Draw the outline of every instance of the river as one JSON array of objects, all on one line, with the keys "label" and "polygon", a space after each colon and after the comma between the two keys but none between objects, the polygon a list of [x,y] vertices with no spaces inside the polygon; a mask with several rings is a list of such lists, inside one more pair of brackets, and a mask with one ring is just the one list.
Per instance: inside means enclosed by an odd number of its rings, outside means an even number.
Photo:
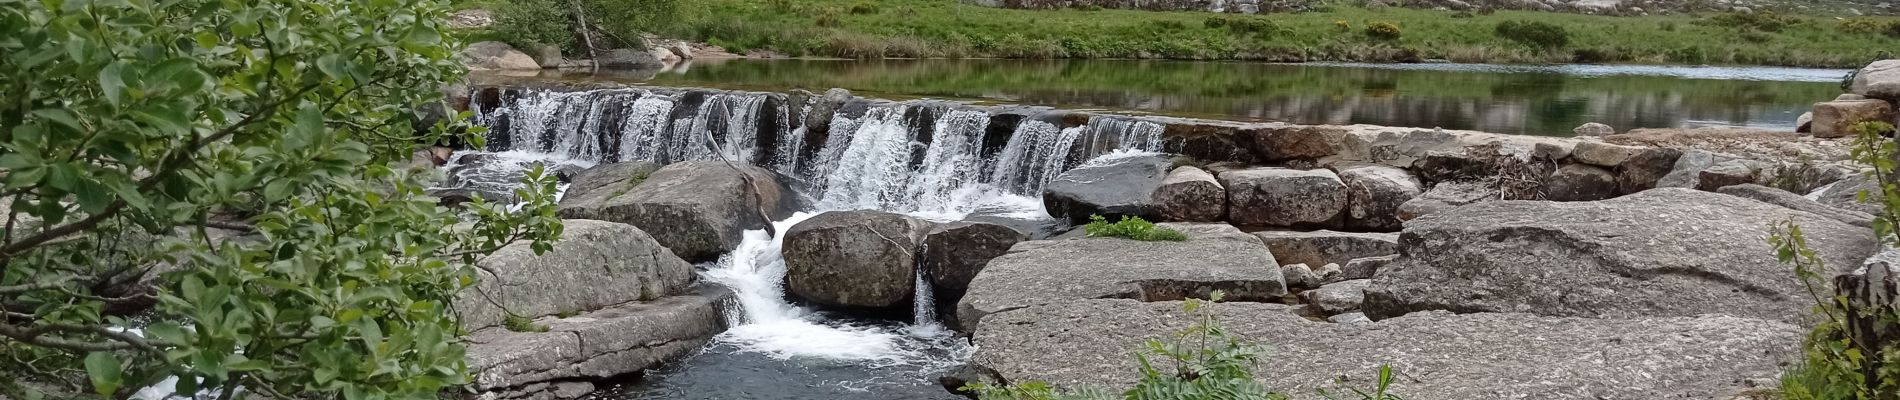
[{"label": "river", "polygon": [[946,99],[1248,121],[1278,121],[1311,124],[1361,124],[1473,130],[1529,135],[1569,135],[1574,127],[1589,122],[1603,122],[1619,129],[1721,126],[1791,131],[1795,120],[1815,102],[1834,99],[1846,70],[1745,67],[1686,67],[1577,65],[1531,66],[1459,64],[1278,64],[1225,62],[1110,60],[714,60],[690,62],[664,71],[629,71],[598,73],[542,73],[552,79],[770,91],[845,88],[870,97]]}]

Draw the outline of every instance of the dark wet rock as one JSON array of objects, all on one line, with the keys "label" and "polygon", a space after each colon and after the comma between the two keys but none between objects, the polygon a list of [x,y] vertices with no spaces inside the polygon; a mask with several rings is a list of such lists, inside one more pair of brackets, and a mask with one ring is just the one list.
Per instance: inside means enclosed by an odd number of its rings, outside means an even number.
[{"label": "dark wet rock", "polygon": [[693,279],[693,267],[674,255],[641,229],[626,224],[589,220],[565,220],[562,236],[549,251],[537,256],[526,241],[513,243],[480,260],[476,285],[461,292],[454,305],[468,331],[502,324],[506,315],[512,314],[530,318],[593,310],[621,303],[649,300],[685,292]]},{"label": "dark wet rock", "polygon": [[693,262],[710,261],[736,247],[744,230],[768,228],[770,221],[783,216],[794,196],[787,191],[770,171],[747,165],[732,165],[717,161],[693,161],[668,165],[651,174],[644,182],[622,193],[617,190],[593,190],[589,196],[566,196],[556,211],[564,218],[592,219],[627,223],[640,227],[680,257]]},{"label": "dark wet rock", "polygon": [[1118,238],[1082,238],[1021,242],[1006,254],[992,260],[973,281],[958,305],[957,319],[966,333],[988,314],[1039,304],[1101,298],[1125,298],[1155,301],[1203,298],[1215,290],[1225,291],[1228,301],[1261,301],[1277,299],[1288,293],[1274,259],[1257,238],[1225,224],[1194,224],[1162,223],[1162,227],[1179,230],[1190,238],[1182,242],[1147,242]]},{"label": "dark wet rock", "polygon": [[1223,220],[1227,214],[1227,204],[1226,191],[1214,175],[1194,166],[1182,166],[1172,170],[1154,193],[1155,215],[1164,221],[1199,222],[1214,222]]},{"label": "dark wet rock", "polygon": [[822,305],[861,308],[888,308],[907,304],[915,289],[917,260],[915,252],[932,226],[929,222],[897,214],[869,211],[835,211],[821,214],[799,223],[787,231],[782,251],[786,268],[786,288],[790,294]]},{"label": "dark wet rock", "polygon": [[1333,226],[1339,223],[1347,202],[1348,195],[1344,184],[1334,172],[1322,169],[1302,170],[1272,167],[1265,167],[1221,172],[1219,179],[1228,192],[1229,220],[1236,224],[1293,227],[1320,226]]},{"label": "dark wet rock", "polygon": [[595,61],[595,66],[603,68],[632,69],[657,70],[665,67],[664,61],[657,57],[654,52],[628,48],[612,50],[598,56]]},{"label": "dark wet rock", "polygon": [[1366,164],[1337,167],[1337,174],[1347,190],[1346,226],[1353,229],[1395,231],[1402,227],[1402,222],[1398,217],[1400,206],[1423,193],[1419,179],[1403,169],[1387,166]]},{"label": "dark wet rock", "polygon": [[933,284],[937,287],[960,293],[966,289],[970,283],[990,260],[1007,253],[1015,244],[1029,239],[1028,235],[1013,228],[997,224],[965,221],[939,225],[932,229],[924,240],[923,265]]},{"label": "dark wet rock", "polygon": [[595,381],[637,373],[690,354],[726,328],[719,311],[719,303],[730,296],[729,291],[704,289],[697,293],[619,305],[566,318],[546,318],[536,321],[537,325],[548,328],[548,332],[514,332],[497,326],[474,332],[466,338],[469,373],[474,377],[473,389],[495,398],[517,398],[542,392],[571,394],[593,388],[568,384],[577,381]]},{"label": "dark wet rock", "polygon": [[1582,164],[1571,164],[1557,169],[1546,181],[1546,195],[1549,200],[1558,201],[1590,201],[1606,199],[1614,196],[1617,189],[1616,176],[1610,171],[1600,167]]},{"label": "dark wet rock", "polygon": [[1283,264],[1307,264],[1313,266],[1322,266],[1328,264],[1346,264],[1355,259],[1399,254],[1398,233],[1363,233],[1328,231],[1323,230],[1308,232],[1286,231],[1268,231],[1255,233],[1279,262]]},{"label": "dark wet rock", "polygon": [[1852,225],[1870,228],[1874,216],[1863,212],[1840,209],[1823,204],[1811,199],[1784,190],[1753,184],[1745,184],[1721,188],[1718,193],[1745,198],[1785,207],[1794,210],[1808,212]]},{"label": "dark wet rock", "polygon": [[1152,218],[1155,207],[1154,194],[1168,175],[1169,160],[1159,155],[1141,155],[1098,159],[1060,174],[1057,179],[1048,184],[1042,194],[1043,201],[1050,215],[1077,223],[1087,222],[1092,215],[1101,215],[1113,221],[1125,216]]},{"label": "dark wet rock", "polygon": [[1313,160],[1337,154],[1347,136],[1347,132],[1337,127],[1323,126],[1295,126],[1290,126],[1266,128],[1254,131],[1252,143],[1254,151],[1263,161]]},{"label": "dark wet rock", "polygon": [[1359,310],[1364,300],[1364,290],[1371,285],[1369,279],[1357,279],[1328,284],[1313,290],[1304,291],[1300,295],[1301,299],[1307,303],[1309,307],[1323,315],[1330,316]]},{"label": "dark wet rock", "polygon": [[1400,240],[1404,256],[1378,273],[1367,295],[1366,313],[1375,319],[1390,318],[1421,310],[1447,310],[1457,312],[1525,312],[1543,315],[1624,318],[1655,316],[1687,316],[1712,313],[1799,323],[1813,307],[1798,281],[1789,277],[1787,267],[1776,261],[1774,248],[1764,238],[1771,225],[1792,220],[1803,228],[1809,243],[1832,266],[1852,265],[1873,251],[1872,231],[1816,215],[1739,197],[1670,187],[1597,202],[1499,201],[1468,206],[1408,222]]},{"label": "dark wet rock", "polygon": [[1682,154],[1681,150],[1666,148],[1644,148],[1644,150],[1634,155],[1616,167],[1615,171],[1617,176],[1617,193],[1622,194],[1629,194],[1651,189],[1657,187],[1658,182],[1672,171]]},{"label": "dark wet rock", "polygon": [[[1255,374],[1265,385],[1300,399],[1317,399],[1316,389],[1333,389],[1342,375],[1351,382],[1373,382],[1381,364],[1389,363],[1405,377],[1394,387],[1407,399],[1594,398],[1629,399],[1682,398],[1728,398],[1752,388],[1745,382],[1776,380],[1787,361],[1799,356],[1796,348],[1806,332],[1801,327],[1778,322],[1722,316],[1620,319],[1563,318],[1510,313],[1465,314],[1421,313],[1374,323],[1332,323],[1307,321],[1274,304],[1222,303],[1209,309],[1229,333],[1272,349],[1271,361],[1254,364]],[[1124,388],[1134,384],[1141,372],[1131,353],[1147,340],[1167,336],[1200,320],[1181,311],[1179,303],[1152,303],[1107,299],[1056,303],[994,314],[983,321],[973,340],[978,350],[971,363],[991,369],[1010,382],[1041,380],[1058,387]]]}]

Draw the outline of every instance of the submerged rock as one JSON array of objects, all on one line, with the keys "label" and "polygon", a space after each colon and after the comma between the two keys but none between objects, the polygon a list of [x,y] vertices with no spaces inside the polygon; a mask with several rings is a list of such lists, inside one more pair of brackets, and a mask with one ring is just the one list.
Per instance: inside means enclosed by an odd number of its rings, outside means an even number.
[{"label": "submerged rock", "polygon": [[970,284],[969,289],[958,305],[957,320],[966,333],[989,314],[1038,304],[1100,298],[1126,298],[1153,301],[1205,298],[1213,290],[1224,291],[1231,301],[1261,301],[1281,298],[1288,292],[1272,255],[1255,237],[1223,224],[1187,224],[1165,223],[1159,226],[1182,231],[1189,239],[1181,242],[1148,242],[1117,238],[1080,238],[1021,242],[1006,254],[992,260]]},{"label": "submerged rock", "polygon": [[748,165],[731,165],[718,161],[691,161],[665,166],[630,188],[633,179],[623,180],[620,186],[609,185],[598,190],[584,191],[585,196],[566,196],[556,210],[564,218],[591,219],[627,223],[640,227],[680,257],[693,262],[711,261],[736,247],[744,230],[768,228],[770,221],[785,216],[792,196],[771,171]]},{"label": "submerged rock", "polygon": [[1163,221],[1197,222],[1215,222],[1223,220],[1227,214],[1227,203],[1226,192],[1214,175],[1194,166],[1182,166],[1172,170],[1154,193],[1153,197],[1156,205],[1155,214]]},{"label": "submerged rock", "polygon": [[1169,160],[1159,155],[1141,155],[1137,156],[1108,156],[1063,173],[1047,185],[1041,197],[1050,215],[1076,223],[1085,223],[1094,215],[1101,215],[1113,222],[1123,216],[1152,218],[1156,203],[1153,195],[1168,175]]},{"label": "submerged rock", "polygon": [[1872,231],[1809,213],[1737,197],[1685,189],[1658,189],[1616,199],[1593,202],[1500,201],[1468,206],[1408,222],[1400,241],[1404,256],[1379,272],[1367,294],[1366,313],[1377,320],[1425,310],[1448,310],[1456,312],[1525,312],[1543,315],[1618,318],[1719,314],[1800,323],[1813,306],[1799,283],[1775,257],[1775,249],[1764,239],[1772,225],[1792,220],[1803,228],[1809,244],[1833,266],[1853,265],[1873,251]]},{"label": "submerged rock", "polygon": [[1348,192],[1337,174],[1326,169],[1302,170],[1272,167],[1264,167],[1223,172],[1218,177],[1227,190],[1229,203],[1229,220],[1236,224],[1293,227],[1318,226],[1337,226],[1347,203]]},{"label": "submerged rock", "polygon": [[[1404,377],[1394,388],[1407,399],[1579,398],[1642,399],[1667,398],[1728,398],[1752,388],[1746,382],[1776,381],[1785,362],[1799,356],[1796,349],[1806,330],[1786,323],[1722,316],[1622,319],[1559,318],[1520,314],[1478,314],[1420,313],[1373,323],[1332,323],[1308,321],[1275,304],[1223,303],[1209,309],[1229,334],[1271,349],[1271,361],[1254,364],[1255,377],[1267,386],[1300,399],[1317,399],[1316,389],[1336,389],[1336,378],[1361,383],[1376,381],[1379,365],[1389,363]],[[1164,338],[1201,320],[1182,311],[1179,302],[1144,303],[1130,300],[1106,299],[1054,303],[998,313],[985,319],[973,337],[977,351],[971,362],[1010,382],[1045,381],[1057,387],[1087,387],[1114,390],[1131,386],[1141,374],[1133,354],[1149,339]]]},{"label": "submerged rock", "polygon": [[602,221],[565,219],[562,236],[548,252],[537,256],[526,242],[513,243],[480,260],[476,285],[461,292],[454,304],[465,328],[471,331],[486,327],[502,325],[507,314],[530,318],[594,310],[621,303],[650,300],[685,292],[693,280],[693,267],[661,246],[643,230],[630,225]]},{"label": "submerged rock", "polygon": [[786,270],[786,288],[790,294],[822,305],[861,308],[888,308],[907,305],[915,290],[917,258],[916,250],[932,226],[926,221],[901,215],[872,211],[836,211],[823,213],[797,224],[786,232],[782,250]]}]

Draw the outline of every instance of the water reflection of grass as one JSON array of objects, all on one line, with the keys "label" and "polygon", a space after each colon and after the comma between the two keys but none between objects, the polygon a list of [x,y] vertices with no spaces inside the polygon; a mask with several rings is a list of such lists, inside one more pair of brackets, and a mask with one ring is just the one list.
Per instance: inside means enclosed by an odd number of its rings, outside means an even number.
[{"label": "water reflection of grass", "polygon": [[[710,41],[737,49],[765,48],[795,55],[859,58],[904,57],[1130,58],[1388,61],[1422,58],[1472,62],[1569,62],[1579,57],[1602,62],[1775,65],[1825,67],[1859,66],[1884,51],[1900,48],[1900,39],[1844,28],[1841,22],[1822,17],[1794,17],[1788,26],[1772,33],[1701,22],[1706,18],[1686,15],[1630,17],[1504,11],[1491,15],[1459,15],[1449,12],[1395,8],[1376,10],[1343,6],[1320,12],[1244,17],[1205,13],[1059,10],[1033,11],[984,8],[947,0],[809,0],[795,1],[743,0],[696,0],[668,31],[676,35]],[[1508,20],[1540,21],[1564,27],[1570,34],[1569,47],[1553,51],[1533,50],[1494,35],[1491,27]],[[1394,41],[1369,39],[1357,28],[1379,20],[1399,25],[1403,37]],[[1235,30],[1236,22],[1210,23],[1210,19],[1272,22]],[[878,5],[852,12],[858,4]]]}]

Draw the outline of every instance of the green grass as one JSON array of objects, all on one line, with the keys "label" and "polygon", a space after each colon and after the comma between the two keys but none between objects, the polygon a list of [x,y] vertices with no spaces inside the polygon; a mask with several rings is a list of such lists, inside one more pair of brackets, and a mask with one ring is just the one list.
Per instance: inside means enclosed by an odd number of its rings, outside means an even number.
[{"label": "green grass", "polygon": [[[1323,7],[1317,12],[1247,16],[1191,12],[1156,12],[1113,10],[1012,10],[965,5],[951,0],[702,0],[680,5],[682,15],[665,26],[647,27],[672,36],[704,41],[740,52],[755,49],[771,50],[794,56],[858,58],[1155,58],[1205,60],[1338,61],[1388,62],[1439,59],[1461,62],[1523,63],[1594,62],[1670,64],[1733,64],[1820,67],[1856,67],[1900,47],[1900,38],[1826,17],[1789,16],[1775,32],[1709,23],[1710,16],[1615,17],[1557,13],[1502,11],[1490,15],[1398,8]],[[1568,46],[1542,51],[1495,35],[1495,26],[1504,21],[1542,22],[1569,31]],[[1376,39],[1364,29],[1380,22],[1399,27],[1398,39]],[[1894,18],[1855,18],[1885,27],[1900,22]]]},{"label": "green grass", "polygon": [[1158,228],[1152,223],[1141,218],[1124,216],[1119,222],[1110,223],[1103,217],[1099,215],[1093,215],[1090,222],[1084,227],[1088,237],[1118,237],[1141,241],[1184,241],[1188,238],[1181,232],[1164,228]]}]

